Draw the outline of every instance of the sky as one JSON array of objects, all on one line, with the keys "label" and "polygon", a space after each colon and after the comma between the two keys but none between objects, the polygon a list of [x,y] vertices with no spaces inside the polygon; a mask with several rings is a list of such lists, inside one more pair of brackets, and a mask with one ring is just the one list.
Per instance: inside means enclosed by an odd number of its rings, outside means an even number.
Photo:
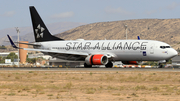
[{"label": "sky", "polygon": [[32,26],[29,9],[29,6],[35,6],[36,9],[45,23],[45,24],[49,24],[59,22],[71,22],[88,23],[86,24],[99,22],[118,21],[122,20],[139,19],[169,19],[180,18],[180,0],[0,0],[0,30],[8,28]]}]

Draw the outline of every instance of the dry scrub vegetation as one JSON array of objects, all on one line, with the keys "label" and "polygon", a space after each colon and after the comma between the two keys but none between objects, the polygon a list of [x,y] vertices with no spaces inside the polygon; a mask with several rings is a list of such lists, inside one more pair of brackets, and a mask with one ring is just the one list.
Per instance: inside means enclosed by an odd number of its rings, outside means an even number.
[{"label": "dry scrub vegetation", "polygon": [[178,101],[180,98],[180,72],[158,72],[136,71],[129,71],[105,72],[101,72],[77,71],[75,72],[55,71],[0,71],[0,101],[30,101],[34,100],[39,101],[46,101],[50,100],[57,101],[89,101],[87,100],[102,101],[154,101],[152,100],[161,101],[167,100],[170,101]]}]

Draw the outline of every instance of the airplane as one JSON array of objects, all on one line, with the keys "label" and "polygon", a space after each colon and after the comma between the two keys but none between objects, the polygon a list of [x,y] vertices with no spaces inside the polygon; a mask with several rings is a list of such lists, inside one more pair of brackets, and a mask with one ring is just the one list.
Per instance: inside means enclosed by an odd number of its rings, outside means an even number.
[{"label": "airplane", "polygon": [[152,40],[140,40],[140,38],[137,39],[139,40],[86,40],[82,39],[72,40],[65,40],[52,35],[47,28],[34,6],[30,6],[30,12],[32,23],[34,34],[35,42],[33,43],[19,43],[22,44],[32,45],[34,47],[32,48],[27,48],[17,47],[12,40],[9,35],[7,35],[10,41],[11,45],[15,48],[20,48],[25,50],[34,51],[39,51],[47,55],[61,59],[79,61],[84,61],[84,67],[92,67],[92,65],[105,65],[105,67],[112,67],[114,61],[122,61],[122,63],[129,64],[137,64],[139,60],[140,61],[160,61],[167,60],[177,55],[178,54],[176,50],[172,48],[169,44],[160,41]]}]

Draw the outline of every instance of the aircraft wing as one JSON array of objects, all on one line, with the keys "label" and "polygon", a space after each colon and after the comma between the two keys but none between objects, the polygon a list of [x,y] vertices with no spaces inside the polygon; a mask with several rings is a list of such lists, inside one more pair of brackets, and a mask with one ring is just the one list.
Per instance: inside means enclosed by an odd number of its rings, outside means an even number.
[{"label": "aircraft wing", "polygon": [[34,43],[29,43],[17,42],[13,42],[16,43],[23,44],[35,46],[42,46],[40,44]]},{"label": "aircraft wing", "polygon": [[72,51],[74,52],[68,51],[64,51],[50,50],[36,49],[26,48],[22,48],[25,50],[34,51],[38,51],[52,53],[56,53],[65,54],[78,55],[88,56],[88,53],[78,52],[76,52]]},{"label": "aircraft wing", "polygon": [[10,42],[13,48],[24,49],[24,50],[35,51],[45,52],[49,53],[53,55],[56,54],[57,55],[58,54],[62,54],[60,55],[66,54],[64,56],[70,55],[73,56],[73,55],[76,56],[84,56],[82,57],[87,56],[88,56],[88,53],[78,52],[76,52],[72,51],[74,52],[68,51],[61,51],[53,50],[41,49],[37,49],[25,48],[17,47],[12,40],[9,35],[7,35]]}]

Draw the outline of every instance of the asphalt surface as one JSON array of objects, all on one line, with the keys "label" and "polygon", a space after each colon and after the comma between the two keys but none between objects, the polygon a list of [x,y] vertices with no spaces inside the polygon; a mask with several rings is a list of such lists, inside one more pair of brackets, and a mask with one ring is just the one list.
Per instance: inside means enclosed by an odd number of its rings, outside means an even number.
[{"label": "asphalt surface", "polygon": [[73,72],[78,71],[153,71],[168,72],[180,72],[180,68],[54,68],[50,67],[52,68],[44,67],[29,67],[31,68],[23,67],[18,67],[20,68],[16,67],[0,67],[0,71],[75,71]]}]

